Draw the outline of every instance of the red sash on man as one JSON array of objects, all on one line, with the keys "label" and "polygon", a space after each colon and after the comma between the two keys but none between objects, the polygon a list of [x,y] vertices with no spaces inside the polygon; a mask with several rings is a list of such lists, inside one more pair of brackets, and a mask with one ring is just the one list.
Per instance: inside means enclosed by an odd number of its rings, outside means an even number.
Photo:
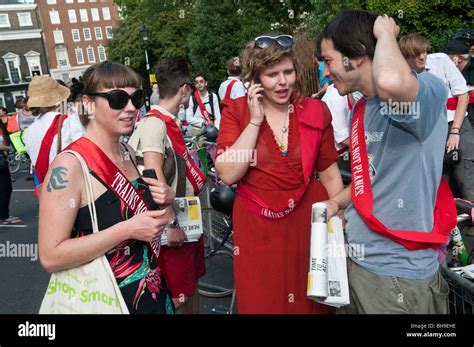
[{"label": "red sash on man", "polygon": [[186,146],[182,135],[178,126],[172,118],[168,116],[163,114],[159,111],[155,109],[151,109],[146,116],[158,118],[165,122],[167,129],[167,134],[171,140],[174,152],[179,156],[185,159],[186,165],[186,176],[192,185],[193,186],[194,194],[198,195],[201,190],[204,186],[206,182],[206,177],[200,170],[195,163],[191,160]]},{"label": "red sash on man", "polygon": [[196,92],[194,94],[198,104],[198,106],[202,115],[203,115],[206,124],[210,124],[212,122],[210,118],[210,116],[205,107],[203,103],[200,95],[198,91],[194,91]]},{"label": "red sash on man", "polygon": [[230,99],[231,93],[233,86],[237,81],[238,80],[232,80],[229,84],[226,89],[226,92],[223,100],[226,99]]},{"label": "red sash on man", "polygon": [[55,116],[52,122],[41,143],[36,163],[35,162],[34,170],[40,184],[43,183],[47,173],[49,165],[49,159],[51,147],[53,142],[54,138],[62,127],[64,120],[67,119],[68,115],[63,115],[61,121],[60,119],[61,115],[59,114]]},{"label": "red sash on man", "polygon": [[[458,97],[452,97],[447,99],[447,109],[452,111],[456,110],[458,102]],[[470,91],[468,94],[468,104],[474,104],[474,91]]]},{"label": "red sash on man", "polygon": [[439,186],[436,199],[434,214],[434,223],[433,230],[429,232],[402,230],[390,230],[379,220],[372,214],[373,208],[373,196],[369,172],[369,168],[367,150],[365,140],[364,121],[365,105],[366,101],[362,97],[355,107],[352,124],[350,141],[351,155],[352,184],[351,189],[352,201],[360,216],[371,230],[380,234],[402,245],[410,250],[416,250],[432,248],[436,250],[441,245],[447,243],[447,236],[452,229],[456,226],[457,214],[453,196],[447,183],[442,178]]},{"label": "red sash on man", "polygon": [[303,111],[297,110],[300,108],[295,101],[293,104],[298,121],[298,126],[300,138],[301,156],[302,166],[303,170],[304,184],[301,188],[294,192],[294,198],[288,205],[280,207],[272,207],[265,202],[241,182],[238,184],[237,191],[246,207],[255,213],[270,219],[280,219],[292,212],[305,192],[309,184],[314,171],[314,166],[316,162],[322,136],[323,122],[323,110],[319,102],[309,99],[304,99],[302,103]]},{"label": "red sash on man", "polygon": [[[133,215],[140,214],[152,209],[148,204],[136,190],[131,183],[121,171],[97,145],[86,137],[82,137],[70,145],[64,150],[69,150],[77,152],[83,157],[87,165],[125,205],[129,208]],[[148,243],[155,257],[158,258],[161,244],[159,240]]]}]

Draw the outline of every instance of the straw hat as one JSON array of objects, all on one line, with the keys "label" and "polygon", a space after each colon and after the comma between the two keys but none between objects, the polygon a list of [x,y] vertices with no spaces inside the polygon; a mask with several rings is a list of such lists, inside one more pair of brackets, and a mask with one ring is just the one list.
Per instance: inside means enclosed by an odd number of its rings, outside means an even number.
[{"label": "straw hat", "polygon": [[68,98],[70,94],[70,90],[68,88],[61,85],[55,80],[53,78],[46,76],[37,76],[32,79],[29,85],[28,90],[28,94],[29,98],[27,104],[29,108],[36,107],[51,107],[56,105],[62,101]]}]

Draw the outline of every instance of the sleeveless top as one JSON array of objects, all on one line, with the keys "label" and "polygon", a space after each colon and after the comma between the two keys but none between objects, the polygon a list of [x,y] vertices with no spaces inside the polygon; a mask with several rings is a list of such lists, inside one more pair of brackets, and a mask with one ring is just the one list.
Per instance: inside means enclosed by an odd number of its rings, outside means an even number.
[{"label": "sleeveless top", "polygon": [[[124,299],[131,314],[174,314],[174,309],[163,274],[146,242],[130,239],[123,242],[105,254],[108,260]],[[94,172],[89,169],[91,175],[106,187],[107,191],[98,197],[95,201],[99,230],[104,230],[118,223],[133,217],[127,206],[121,202],[120,198],[115,195]],[[78,237],[88,235],[93,233],[91,217],[87,206],[79,208],[71,236]],[[150,206],[154,203],[147,185],[142,179],[139,178],[131,182],[137,191]]]}]

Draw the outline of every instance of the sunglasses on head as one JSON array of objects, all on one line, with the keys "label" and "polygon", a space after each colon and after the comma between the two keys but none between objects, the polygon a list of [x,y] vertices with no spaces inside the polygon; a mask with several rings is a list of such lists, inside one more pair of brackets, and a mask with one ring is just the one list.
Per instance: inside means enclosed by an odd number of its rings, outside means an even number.
[{"label": "sunglasses on head", "polygon": [[281,35],[277,36],[260,36],[256,38],[255,39],[255,45],[260,48],[266,48],[270,46],[275,43],[276,43],[282,47],[288,48],[292,47],[293,41],[293,39],[291,35]]},{"label": "sunglasses on head", "polygon": [[141,89],[137,89],[134,93],[130,94],[120,89],[116,89],[108,92],[98,93],[86,93],[87,95],[94,96],[99,96],[107,99],[107,100],[111,109],[120,110],[125,108],[130,99],[135,108],[139,109],[143,106],[144,102],[144,91]]}]

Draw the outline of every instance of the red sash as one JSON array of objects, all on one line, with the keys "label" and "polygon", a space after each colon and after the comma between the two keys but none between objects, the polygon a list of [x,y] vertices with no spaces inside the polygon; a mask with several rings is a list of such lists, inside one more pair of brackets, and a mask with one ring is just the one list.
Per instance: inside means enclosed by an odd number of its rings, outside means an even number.
[{"label": "red sash", "polygon": [[49,157],[51,148],[54,138],[62,127],[64,120],[67,119],[68,115],[64,115],[60,125],[59,122],[60,114],[57,114],[53,120],[41,143],[38,155],[37,160],[34,167],[35,173],[38,179],[40,184],[43,183],[47,173],[49,165]]},{"label": "red sash", "polygon": [[[136,190],[131,183],[121,171],[97,145],[86,137],[82,137],[70,145],[64,150],[71,150],[79,153],[84,159],[87,165],[106,185],[131,211],[133,215],[140,214],[152,209],[148,204]],[[159,240],[148,243],[155,257],[158,258],[161,244]]]},{"label": "red sash", "polygon": [[226,99],[230,99],[232,89],[233,85],[237,82],[236,80],[232,80],[227,87],[225,95],[223,100]]},{"label": "red sash", "polygon": [[195,91],[195,95],[194,93],[196,99],[201,113],[205,119],[206,124],[210,124],[212,122],[210,118],[209,114],[206,109],[203,103],[199,93],[198,91]]},{"label": "red sash", "polygon": [[[447,99],[447,109],[452,111],[456,110],[458,101],[458,98],[456,97],[452,97]],[[474,104],[474,91],[470,91],[468,94],[469,99],[468,100],[468,104]]]},{"label": "red sash", "polygon": [[182,135],[179,128],[175,122],[172,118],[168,116],[163,114],[159,111],[155,109],[151,109],[147,114],[147,116],[154,117],[162,120],[166,124],[167,130],[167,134],[170,138],[172,143],[173,149],[176,154],[185,159],[186,165],[186,177],[191,183],[193,187],[195,195],[198,195],[201,190],[206,182],[206,177],[192,160],[190,160],[189,154]]},{"label": "red sash", "polygon": [[365,105],[366,101],[362,97],[355,107],[352,124],[350,141],[351,157],[352,182],[351,191],[352,201],[360,216],[371,230],[380,234],[402,245],[410,250],[416,250],[432,248],[436,250],[441,245],[447,243],[447,235],[456,225],[457,213],[453,197],[448,185],[442,178],[438,189],[434,213],[434,224],[432,232],[426,232],[403,230],[390,230],[379,220],[372,214],[373,208],[373,196],[369,173],[368,157],[365,140],[364,121]]},{"label": "red sash", "polygon": [[293,103],[295,112],[298,120],[298,126],[300,138],[301,157],[304,181],[304,185],[299,189],[294,192],[294,198],[287,206],[276,208],[267,204],[243,183],[239,182],[237,189],[238,194],[248,209],[255,213],[267,218],[274,220],[283,218],[294,210],[309,184],[314,171],[314,166],[316,162],[322,136],[323,122],[322,114],[323,110],[319,102],[311,99],[307,103],[304,98],[303,111],[299,111],[299,107],[296,102]]}]

